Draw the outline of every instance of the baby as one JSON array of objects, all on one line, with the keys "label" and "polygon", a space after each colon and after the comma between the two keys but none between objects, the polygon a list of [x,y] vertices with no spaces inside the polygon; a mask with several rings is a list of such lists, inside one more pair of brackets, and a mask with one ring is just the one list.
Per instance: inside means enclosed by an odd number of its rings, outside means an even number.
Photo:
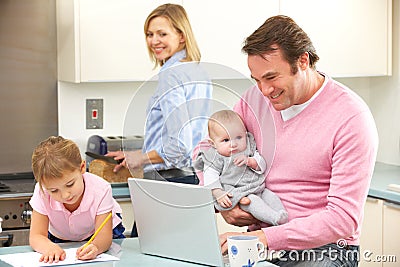
[{"label": "baby", "polygon": [[212,189],[212,193],[217,202],[215,206],[217,210],[228,210],[237,205],[239,201],[242,197],[248,197],[251,201],[251,205],[242,205],[241,208],[248,212],[261,221],[274,225],[286,223],[288,219],[288,215],[279,198],[272,192],[265,188],[265,178],[263,174],[266,168],[266,164],[261,155],[257,152],[254,138],[252,134],[247,132],[243,122],[236,112],[229,110],[222,110],[213,114],[209,120],[208,125],[209,141],[211,145],[210,149],[200,151],[194,163],[194,167],[198,170],[203,171],[204,177],[204,185]]}]

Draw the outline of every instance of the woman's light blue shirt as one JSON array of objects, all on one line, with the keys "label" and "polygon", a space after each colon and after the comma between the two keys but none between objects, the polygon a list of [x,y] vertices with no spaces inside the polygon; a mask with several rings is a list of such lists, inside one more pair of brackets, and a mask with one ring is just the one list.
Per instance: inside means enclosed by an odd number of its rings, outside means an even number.
[{"label": "woman's light blue shirt", "polygon": [[158,84],[155,93],[149,100],[146,113],[145,136],[143,152],[148,152],[154,150],[162,157],[165,163],[149,165],[145,166],[144,171],[176,168],[180,168],[192,166],[191,159],[192,149],[206,136],[207,130],[207,122],[210,115],[212,92],[212,85],[207,73],[200,63],[196,62],[181,62],[182,59],[186,57],[186,50],[181,50],[173,55],[162,67],[158,75]]}]

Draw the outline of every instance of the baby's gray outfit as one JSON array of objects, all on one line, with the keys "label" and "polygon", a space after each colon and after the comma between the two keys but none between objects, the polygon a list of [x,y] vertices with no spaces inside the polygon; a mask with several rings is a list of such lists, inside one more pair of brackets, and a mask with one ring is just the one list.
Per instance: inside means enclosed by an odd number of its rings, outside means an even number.
[{"label": "baby's gray outfit", "polygon": [[216,201],[215,206],[217,210],[229,210],[236,206],[242,197],[248,197],[251,201],[251,205],[241,205],[242,209],[250,213],[256,218],[264,222],[274,225],[281,224],[287,222],[287,213],[277,195],[265,187],[265,178],[263,173],[259,173],[245,165],[239,167],[233,163],[233,159],[237,156],[241,154],[252,157],[256,151],[256,144],[252,133],[247,133],[247,146],[245,150],[230,157],[226,157],[219,154],[215,148],[211,147],[205,151],[201,149],[193,165],[195,169],[203,171],[211,167],[220,173],[219,180],[206,186],[212,189],[220,188],[226,192],[232,194],[232,208],[223,208]]}]

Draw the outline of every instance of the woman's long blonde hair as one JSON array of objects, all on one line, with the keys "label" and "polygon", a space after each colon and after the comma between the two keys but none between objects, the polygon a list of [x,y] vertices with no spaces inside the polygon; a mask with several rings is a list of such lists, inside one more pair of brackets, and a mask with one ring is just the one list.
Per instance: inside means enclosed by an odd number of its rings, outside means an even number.
[{"label": "woman's long blonde hair", "polygon": [[[181,33],[184,37],[185,41],[186,57],[181,61],[200,61],[201,54],[193,33],[187,14],[185,10],[181,5],[173,4],[163,4],[158,7],[151,12],[147,18],[144,25],[144,32],[146,36],[150,22],[153,18],[160,17],[160,16],[164,17],[168,20],[178,33]],[[155,62],[155,67],[164,65],[163,61],[157,59],[149,46],[147,46],[150,57],[153,62]]]}]

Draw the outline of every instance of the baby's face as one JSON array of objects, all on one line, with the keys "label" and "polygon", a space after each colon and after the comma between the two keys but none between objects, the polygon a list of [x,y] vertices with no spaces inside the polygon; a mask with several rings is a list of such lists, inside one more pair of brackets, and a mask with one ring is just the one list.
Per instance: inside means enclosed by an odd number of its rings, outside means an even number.
[{"label": "baby's face", "polygon": [[241,152],[245,150],[247,145],[246,130],[242,124],[232,123],[234,122],[228,122],[223,125],[219,124],[214,124],[213,134],[210,136],[212,139],[215,147],[219,154],[223,156],[230,156],[237,153]]}]

